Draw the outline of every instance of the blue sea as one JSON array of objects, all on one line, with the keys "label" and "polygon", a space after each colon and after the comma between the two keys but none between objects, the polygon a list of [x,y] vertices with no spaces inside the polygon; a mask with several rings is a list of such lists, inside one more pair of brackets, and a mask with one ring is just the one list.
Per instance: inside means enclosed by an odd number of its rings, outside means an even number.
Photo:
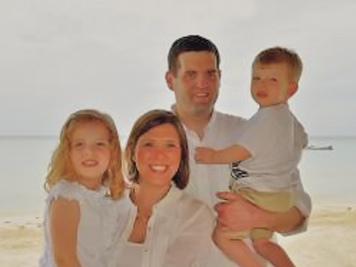
[{"label": "blue sea", "polygon": [[[0,213],[14,212],[19,213],[37,213],[42,211],[46,194],[43,187],[48,166],[51,155],[57,143],[57,137],[30,136],[30,137],[19,136],[17,137],[0,137]],[[310,137],[309,144],[318,147],[332,146],[333,150],[305,150],[300,165],[300,169],[303,183],[306,191],[311,195],[314,205],[356,205],[356,161],[356,137]]]}]

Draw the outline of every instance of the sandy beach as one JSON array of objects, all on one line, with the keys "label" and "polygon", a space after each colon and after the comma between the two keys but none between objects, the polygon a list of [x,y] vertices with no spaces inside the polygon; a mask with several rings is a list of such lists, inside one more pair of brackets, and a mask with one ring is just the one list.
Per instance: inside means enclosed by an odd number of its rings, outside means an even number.
[{"label": "sandy beach", "polygon": [[356,206],[346,206],[330,207],[322,207],[314,209],[309,222],[308,230],[302,234],[279,238],[279,243],[286,249],[296,266],[327,267],[356,267],[356,251],[355,247],[356,237]]},{"label": "sandy beach", "polygon": [[0,214],[0,267],[37,267],[42,248],[43,240],[42,218],[39,216],[18,216],[7,214]]},{"label": "sandy beach", "polygon": [[[356,231],[356,206],[349,206],[331,207],[332,206],[315,208],[310,219],[308,230],[307,232],[297,235],[285,237],[279,237],[279,241],[287,251],[297,266],[328,267],[356,267],[356,255],[355,251]],[[0,215],[0,266],[9,267],[33,267],[38,266],[38,262],[41,252],[43,243],[42,228],[41,223],[43,219],[39,216],[29,216],[23,217],[5,214]]]}]

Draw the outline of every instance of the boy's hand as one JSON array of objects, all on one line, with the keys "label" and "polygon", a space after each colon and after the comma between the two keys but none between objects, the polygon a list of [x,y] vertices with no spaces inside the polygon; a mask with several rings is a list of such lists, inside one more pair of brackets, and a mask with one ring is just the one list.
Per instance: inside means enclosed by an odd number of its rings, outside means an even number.
[{"label": "boy's hand", "polygon": [[195,159],[197,163],[206,164],[211,164],[215,163],[214,160],[215,154],[215,150],[210,148],[202,147],[197,147],[195,150]]}]

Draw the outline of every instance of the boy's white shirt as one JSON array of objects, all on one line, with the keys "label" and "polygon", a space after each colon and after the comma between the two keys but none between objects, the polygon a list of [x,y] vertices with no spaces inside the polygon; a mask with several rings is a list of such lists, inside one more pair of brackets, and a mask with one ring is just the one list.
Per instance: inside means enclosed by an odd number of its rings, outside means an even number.
[{"label": "boy's white shirt", "polygon": [[239,164],[238,168],[248,173],[248,176],[238,179],[239,184],[252,188],[258,191],[269,192],[278,192],[283,191],[294,192],[294,186],[299,182],[295,178],[295,173],[300,161],[302,150],[307,144],[307,136],[302,126],[290,111],[287,104],[283,104],[261,108],[245,123],[244,130],[236,142],[249,151],[252,156],[248,159],[243,161]]}]

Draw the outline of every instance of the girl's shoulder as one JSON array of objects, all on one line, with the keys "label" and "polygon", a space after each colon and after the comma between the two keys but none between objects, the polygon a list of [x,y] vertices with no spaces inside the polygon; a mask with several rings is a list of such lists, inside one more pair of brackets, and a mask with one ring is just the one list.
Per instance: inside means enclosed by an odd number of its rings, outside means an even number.
[{"label": "girl's shoulder", "polygon": [[75,200],[80,201],[82,198],[83,194],[83,190],[79,184],[66,181],[67,180],[61,180],[61,181],[54,185],[51,189],[48,196],[49,200],[55,200],[53,199],[63,198],[69,200]]}]

